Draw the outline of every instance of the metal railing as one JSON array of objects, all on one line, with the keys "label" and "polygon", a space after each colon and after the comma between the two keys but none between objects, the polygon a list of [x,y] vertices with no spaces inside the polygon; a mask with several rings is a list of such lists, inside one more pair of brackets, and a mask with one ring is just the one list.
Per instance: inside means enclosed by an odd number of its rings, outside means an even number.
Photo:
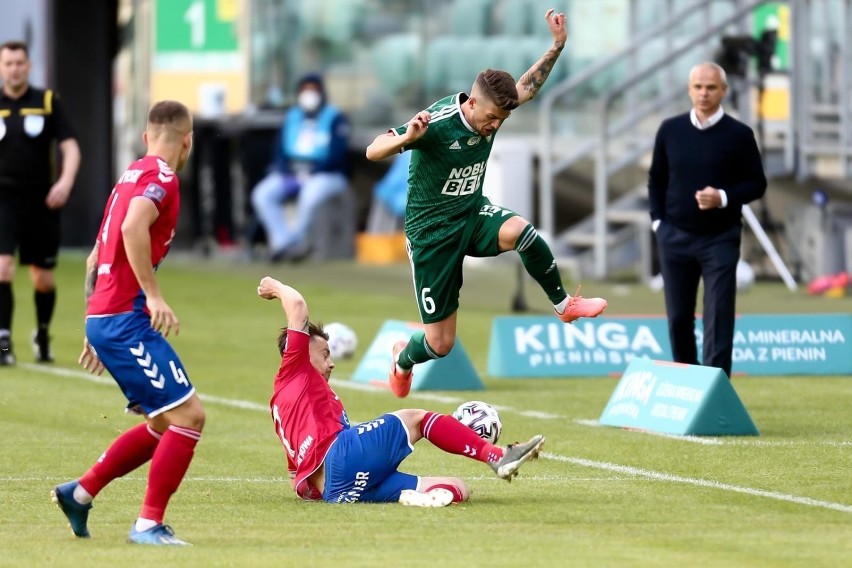
[{"label": "metal railing", "polygon": [[[610,162],[609,153],[612,139],[626,128],[632,119],[631,115],[616,121],[611,120],[612,104],[616,97],[626,93],[653,73],[674,67],[679,57],[717,37],[727,28],[733,25],[743,26],[745,19],[754,9],[769,0],[733,0],[734,10],[711,25],[709,21],[711,1],[700,0],[672,14],[661,23],[635,36],[629,44],[618,52],[595,63],[554,88],[543,98],[540,109],[540,132],[541,145],[539,170],[539,224],[545,233],[555,236],[556,232],[554,210],[553,182],[555,174],[583,158],[592,157],[595,162],[594,228],[594,278],[604,278],[607,272],[606,217],[609,178],[620,169],[639,160],[653,145],[653,138],[636,141],[631,149],[624,151],[617,161]],[[556,103],[567,98],[597,74],[612,66],[627,61],[633,63],[629,77],[606,91],[600,104],[598,133],[596,138],[587,142],[564,158],[555,157],[553,152],[554,140],[552,120]],[[637,111],[647,114],[664,110],[673,99],[685,95],[685,80],[634,108],[633,116],[638,115]],[[671,37],[675,29],[703,9],[707,19],[700,32],[676,47]],[[635,65],[636,54],[650,39],[666,37],[666,52],[638,71]]]},{"label": "metal railing", "polygon": [[[852,60],[849,55],[852,48],[852,0],[790,0],[792,29],[790,50],[792,55],[792,64],[796,73],[795,80],[791,82],[792,113],[797,137],[796,153],[797,177],[801,181],[815,175],[814,161],[818,158],[831,157],[839,163],[839,176],[846,178],[852,176],[852,113],[850,97],[852,92]],[[818,52],[816,45],[822,46]]]}]

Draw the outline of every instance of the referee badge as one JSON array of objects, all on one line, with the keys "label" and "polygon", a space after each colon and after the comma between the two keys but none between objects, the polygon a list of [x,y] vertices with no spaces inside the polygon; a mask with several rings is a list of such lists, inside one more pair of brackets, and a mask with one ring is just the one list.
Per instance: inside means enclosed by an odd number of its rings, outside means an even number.
[{"label": "referee badge", "polygon": [[5,136],[7,129],[3,117],[0,117],[0,140],[2,140]]},{"label": "referee badge", "polygon": [[45,120],[43,115],[27,115],[24,118],[23,128],[27,135],[31,137],[35,137],[41,134],[43,129]]}]

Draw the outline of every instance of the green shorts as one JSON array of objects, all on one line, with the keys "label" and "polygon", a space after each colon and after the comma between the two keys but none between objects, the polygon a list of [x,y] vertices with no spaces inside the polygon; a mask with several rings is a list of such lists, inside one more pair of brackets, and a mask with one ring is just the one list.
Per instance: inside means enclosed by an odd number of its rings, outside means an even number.
[{"label": "green shorts", "polygon": [[433,323],[441,321],[453,314],[459,308],[459,296],[463,281],[463,263],[465,256],[480,257],[492,257],[500,254],[498,237],[500,228],[508,219],[517,215],[514,211],[493,205],[487,197],[480,196],[480,205],[469,217],[462,231],[439,242],[423,246],[413,245],[407,240],[408,252],[412,267],[415,292],[422,323]]}]

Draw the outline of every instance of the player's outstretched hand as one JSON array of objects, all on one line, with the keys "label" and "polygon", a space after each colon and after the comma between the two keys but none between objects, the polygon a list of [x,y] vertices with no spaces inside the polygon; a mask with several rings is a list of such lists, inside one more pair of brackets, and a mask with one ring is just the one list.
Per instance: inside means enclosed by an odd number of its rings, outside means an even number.
[{"label": "player's outstretched hand", "polygon": [[276,279],[265,275],[261,280],[257,288],[257,295],[264,299],[270,300],[278,298],[278,292],[282,284]]},{"label": "player's outstretched hand", "polygon": [[151,316],[151,324],[155,331],[160,331],[166,338],[172,330],[176,336],[179,332],[179,322],[177,316],[163,298],[153,298],[149,297],[147,300],[147,306]]},{"label": "player's outstretched hand", "polygon": [[556,13],[554,9],[549,9],[546,14],[546,18],[555,41],[564,43],[567,39],[566,17],[564,13]]},{"label": "player's outstretched hand", "polygon": [[83,350],[77,362],[87,371],[100,376],[104,371],[104,367],[96,353],[89,343],[87,337],[84,337],[84,345]]}]

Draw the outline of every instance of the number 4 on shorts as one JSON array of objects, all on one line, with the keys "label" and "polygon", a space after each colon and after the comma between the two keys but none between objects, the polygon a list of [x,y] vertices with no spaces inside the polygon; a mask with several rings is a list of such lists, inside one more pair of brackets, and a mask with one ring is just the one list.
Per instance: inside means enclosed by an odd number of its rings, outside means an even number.
[{"label": "number 4 on shorts", "polygon": [[177,367],[172,359],[169,363],[175,380],[179,384],[187,386],[190,385],[182,369]]}]

